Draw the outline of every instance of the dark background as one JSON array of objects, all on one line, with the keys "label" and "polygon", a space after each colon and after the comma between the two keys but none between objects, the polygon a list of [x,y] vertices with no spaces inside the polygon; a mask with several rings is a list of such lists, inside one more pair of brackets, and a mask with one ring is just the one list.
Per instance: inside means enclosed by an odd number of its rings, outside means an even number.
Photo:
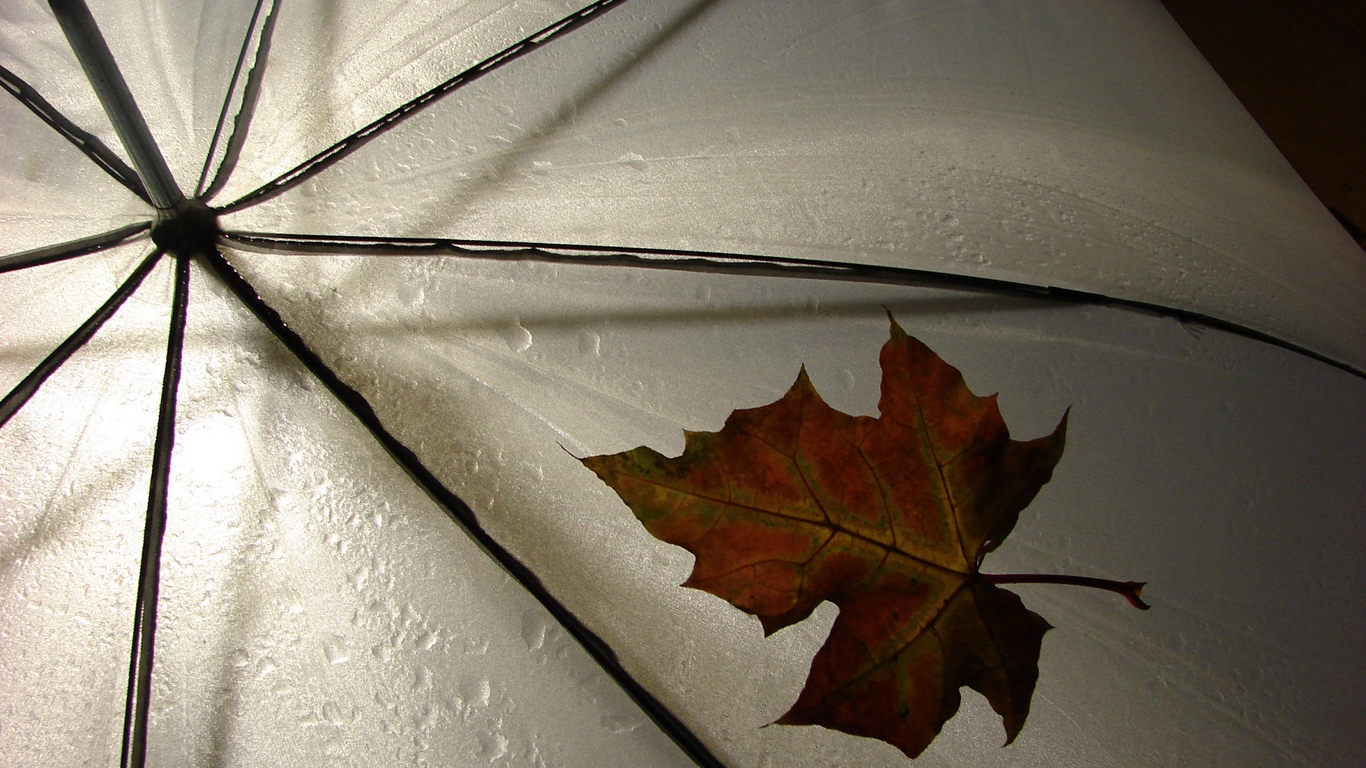
[{"label": "dark background", "polygon": [[1366,0],[1162,0],[1167,9],[1286,158],[1360,246],[1366,241],[1366,104]]}]

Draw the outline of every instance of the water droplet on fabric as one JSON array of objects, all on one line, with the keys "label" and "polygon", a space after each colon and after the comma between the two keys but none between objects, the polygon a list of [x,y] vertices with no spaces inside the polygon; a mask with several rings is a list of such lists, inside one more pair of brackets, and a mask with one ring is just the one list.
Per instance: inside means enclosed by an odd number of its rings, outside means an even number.
[{"label": "water droplet on fabric", "polygon": [[637,170],[645,170],[647,164],[643,156],[633,152],[628,152],[620,157],[616,162],[628,165]]},{"label": "water droplet on fabric", "polygon": [[487,707],[491,699],[491,683],[485,679],[476,680],[463,682],[460,687],[461,697],[465,703],[465,707]]},{"label": "water droplet on fabric", "polygon": [[432,673],[427,667],[418,667],[415,673],[415,677],[411,689],[415,691],[424,690],[432,687]]},{"label": "water droplet on fabric", "polygon": [[324,654],[330,664],[335,665],[341,664],[350,660],[350,656],[345,638],[335,635],[324,642]]},{"label": "water droplet on fabric", "polygon": [[600,721],[602,726],[606,728],[611,732],[619,734],[633,731],[640,727],[641,723],[635,718],[627,715],[619,714],[607,714],[602,717]]},{"label": "water droplet on fabric", "polygon": [[480,734],[481,754],[488,756],[489,762],[493,762],[498,760],[508,752],[509,739],[498,733]]},{"label": "water droplet on fabric", "polygon": [[548,625],[539,615],[529,611],[523,614],[521,636],[530,651],[540,650],[545,643]]},{"label": "water droplet on fabric", "polygon": [[508,346],[514,353],[521,354],[528,350],[533,344],[532,334],[521,324],[519,318],[513,318],[513,324],[503,330],[503,337]]}]

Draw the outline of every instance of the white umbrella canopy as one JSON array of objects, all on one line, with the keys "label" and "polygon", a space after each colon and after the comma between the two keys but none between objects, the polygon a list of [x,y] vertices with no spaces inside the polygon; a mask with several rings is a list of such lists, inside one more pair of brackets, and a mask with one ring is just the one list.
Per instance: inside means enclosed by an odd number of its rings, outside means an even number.
[{"label": "white umbrella canopy", "polygon": [[[539,604],[442,511],[444,486],[470,505],[483,528],[617,654],[623,668],[726,766],[907,765],[895,747],[817,727],[765,727],[790,707],[836,613],[827,603],[810,620],[765,639],[757,621],[708,594],[682,588],[692,557],[650,537],[616,496],[573,458],[645,445],[676,455],[685,430],[717,430],[730,411],[776,400],[804,364],[825,400],[848,413],[875,414],[887,311],[964,373],[974,392],[996,392],[1014,436],[1039,437],[1071,406],[1067,454],[987,569],[1147,580],[1152,612],[1139,614],[1111,596],[1054,586],[1013,586],[1050,624],[1029,724],[1004,750],[999,720],[974,694],[917,763],[932,765],[1356,765],[1366,749],[1353,715],[1363,707],[1361,564],[1366,457],[1366,265],[1343,234],[1156,3],[629,2],[354,141],[346,137],[580,7],[556,3],[279,3],[90,4],[180,189],[208,188],[226,155],[222,253],[293,330],[272,333],[204,258],[192,263],[161,576],[147,759],[152,764],[689,765],[693,763]],[[25,765],[108,764],[119,760],[132,621],[174,282],[169,258],[0,430],[5,498],[0,537],[0,756]],[[40,119],[20,81],[82,129],[127,158],[50,10],[20,3],[7,7],[0,56],[14,98],[3,102],[3,253],[15,254],[117,230],[134,239],[90,254],[0,274],[8,309],[1,384],[12,388],[143,263],[152,243],[133,230],[153,209]],[[830,274],[766,264],[681,263],[631,248],[829,261]],[[927,276],[874,268],[922,270],[1095,294],[1011,292],[1002,282],[933,286]],[[595,248],[479,248],[480,260],[439,238]],[[214,141],[225,93],[250,130]],[[346,149],[315,170],[307,161],[341,142]],[[296,185],[271,185],[302,163],[309,172]],[[313,350],[301,363],[279,336]],[[413,452],[393,457],[372,432]]]}]

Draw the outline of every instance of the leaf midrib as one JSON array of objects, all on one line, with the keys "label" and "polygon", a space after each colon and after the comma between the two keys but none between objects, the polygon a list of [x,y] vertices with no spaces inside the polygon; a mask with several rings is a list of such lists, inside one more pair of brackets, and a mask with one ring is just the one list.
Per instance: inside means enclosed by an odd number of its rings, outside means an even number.
[{"label": "leaf midrib", "polygon": [[[813,494],[812,499],[825,517],[827,522],[823,523],[726,499],[721,499],[671,486],[659,481],[636,475],[630,475],[635,479],[650,485],[676,492],[704,501],[708,501],[800,523],[826,528],[832,531],[830,538],[839,533],[844,533],[855,539],[868,543],[888,552],[896,552],[932,570],[959,577],[969,578],[975,574],[976,570],[972,568],[966,571],[960,571],[929,560],[894,545],[890,545],[833,522],[819,500]],[[720,519],[719,514],[717,520],[702,534],[698,538],[705,536]],[[806,478],[794,461],[794,466],[802,477],[805,485]],[[829,540],[822,542],[822,548]],[[809,563],[810,559],[799,562]],[[808,494],[811,488],[807,484]]]}]

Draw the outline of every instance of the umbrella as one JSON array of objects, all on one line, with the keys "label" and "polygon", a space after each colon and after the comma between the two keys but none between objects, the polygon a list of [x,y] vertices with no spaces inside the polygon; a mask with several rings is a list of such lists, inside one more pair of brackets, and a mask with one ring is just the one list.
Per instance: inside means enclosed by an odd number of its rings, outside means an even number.
[{"label": "umbrella", "polygon": [[[1040,436],[1072,405],[1068,455],[996,561],[999,568],[1147,578],[1156,610],[1140,616],[1101,597],[1038,586],[1019,592],[1051,621],[1031,723],[1007,750],[983,702],[971,698],[920,762],[934,764],[1352,764],[1364,749],[1350,716],[1361,707],[1360,527],[1364,335],[1361,258],[1156,4],[756,3],[416,4],[285,2],[93,10],[154,139],[120,138],[138,121],[107,118],[58,24],[39,6],[5,10],[5,178],[6,390],[51,358],[51,376],[6,418],[2,754],[57,765],[111,760],[124,743],[125,713],[149,701],[146,749],[150,762],[536,764],[904,765],[890,746],[818,728],[766,727],[794,700],[834,609],[766,639],[753,619],[704,594],[679,589],[689,557],[646,536],[627,509],[572,457],[647,445],[676,454],[685,428],[715,430],[730,411],[775,400],[804,362],[825,399],[849,413],[873,413],[886,308],[1000,403],[1016,435]],[[175,228],[198,210],[174,200],[174,189],[214,194],[224,259]],[[143,689],[128,685],[131,617],[156,605],[155,666]],[[139,576],[147,509],[168,509],[159,581]],[[191,257],[147,259],[152,206],[180,212],[153,242]]]}]

